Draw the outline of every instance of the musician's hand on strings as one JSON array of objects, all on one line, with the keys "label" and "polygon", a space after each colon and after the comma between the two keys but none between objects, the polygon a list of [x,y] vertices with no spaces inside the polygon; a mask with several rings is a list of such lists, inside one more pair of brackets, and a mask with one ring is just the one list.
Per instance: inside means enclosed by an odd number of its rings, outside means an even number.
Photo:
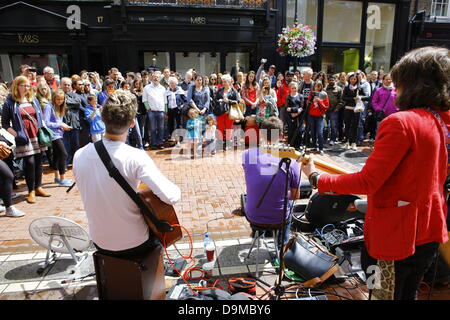
[{"label": "musician's hand on strings", "polygon": [[302,160],[301,169],[302,171],[306,176],[308,179],[312,172],[317,172],[316,167],[315,169],[314,161],[312,156],[307,156],[309,157],[309,161],[304,161],[307,159]]}]

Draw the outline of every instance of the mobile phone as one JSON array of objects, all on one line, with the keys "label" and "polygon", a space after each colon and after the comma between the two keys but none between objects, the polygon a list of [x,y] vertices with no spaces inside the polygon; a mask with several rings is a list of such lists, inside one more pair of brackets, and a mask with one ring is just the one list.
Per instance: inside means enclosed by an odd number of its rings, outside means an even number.
[{"label": "mobile phone", "polygon": [[262,59],[261,62],[261,64],[265,64],[267,61],[267,59]]}]

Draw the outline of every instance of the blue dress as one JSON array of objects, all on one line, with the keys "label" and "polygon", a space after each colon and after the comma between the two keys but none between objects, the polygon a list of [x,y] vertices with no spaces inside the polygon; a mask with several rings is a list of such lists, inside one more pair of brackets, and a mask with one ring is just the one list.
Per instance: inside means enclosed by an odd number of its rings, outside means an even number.
[{"label": "blue dress", "polygon": [[202,137],[201,132],[202,126],[202,122],[199,118],[191,120],[193,119],[188,120],[186,127],[187,131],[188,129],[188,134],[187,138],[192,139],[201,139]]}]

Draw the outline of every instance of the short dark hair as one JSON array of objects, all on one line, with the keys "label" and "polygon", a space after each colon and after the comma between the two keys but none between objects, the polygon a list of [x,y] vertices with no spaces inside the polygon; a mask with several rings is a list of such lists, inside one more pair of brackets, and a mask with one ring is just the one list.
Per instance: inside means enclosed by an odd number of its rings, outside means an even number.
[{"label": "short dark hair", "polygon": [[280,136],[283,132],[283,122],[277,117],[272,116],[264,120],[261,126],[262,131],[262,135],[265,139],[266,141],[270,142],[274,142],[278,140]]},{"label": "short dark hair", "polygon": [[102,119],[105,123],[106,131],[107,133],[115,135],[122,134],[128,130],[133,120],[135,119],[137,111],[137,103],[136,98],[133,94],[119,93],[112,93],[106,100],[102,110]]},{"label": "short dark hair", "polygon": [[450,84],[450,80],[449,76],[450,72],[450,52],[447,48],[437,47],[423,47],[411,51],[401,58],[394,66],[391,71],[391,76],[395,85],[399,90],[396,101],[396,105],[402,110],[406,110],[414,108],[427,108],[433,106],[439,106],[442,111],[450,110],[449,90]]}]

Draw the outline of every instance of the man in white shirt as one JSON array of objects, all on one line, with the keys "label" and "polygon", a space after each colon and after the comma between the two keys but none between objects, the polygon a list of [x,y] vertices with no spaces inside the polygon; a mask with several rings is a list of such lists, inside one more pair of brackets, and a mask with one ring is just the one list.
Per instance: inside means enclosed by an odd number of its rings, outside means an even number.
[{"label": "man in white shirt", "polygon": [[148,112],[149,120],[150,118],[151,131],[152,149],[164,149],[163,144],[165,109],[165,97],[166,89],[159,82],[161,71],[155,71],[152,76],[152,82],[145,86],[142,100]]},{"label": "man in white shirt", "polygon": [[[106,168],[96,151],[95,146],[91,143],[80,149],[75,154],[73,168],[75,179],[83,201],[88,221],[90,236],[99,251],[109,255],[122,256],[143,253],[157,245],[157,241],[152,235],[138,207],[114,179],[110,177]],[[136,190],[140,182],[146,185],[163,201],[169,204],[174,204],[180,199],[181,193],[179,188],[165,177],[156,166],[151,158],[142,150],[134,148],[125,144],[129,128],[134,126],[134,121],[137,111],[136,102],[131,95],[113,93],[107,98],[102,111],[102,119],[107,127],[103,142],[115,166],[128,183]]]}]

